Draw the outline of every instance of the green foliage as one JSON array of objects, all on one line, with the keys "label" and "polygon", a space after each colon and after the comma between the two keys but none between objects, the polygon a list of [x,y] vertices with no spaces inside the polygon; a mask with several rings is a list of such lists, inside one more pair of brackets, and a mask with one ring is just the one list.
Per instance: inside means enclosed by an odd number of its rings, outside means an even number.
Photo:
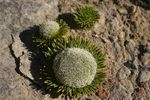
[{"label": "green foliage", "polygon": [[56,38],[60,37],[61,39],[61,37],[65,39],[67,39],[69,35],[69,31],[68,33],[69,29],[69,28],[66,22],[62,20],[59,20],[58,22],[60,26],[60,28],[57,35],[54,37]]},{"label": "green foliage", "polygon": [[62,53],[57,54],[54,60],[53,68],[55,75],[55,76],[62,84],[67,85],[71,87],[80,88],[85,86],[90,85],[93,80],[95,76],[97,67],[97,63],[96,63],[95,59],[91,53],[86,50],[78,48],[66,48],[66,49],[61,52]]},{"label": "green foliage", "polygon": [[[88,40],[84,39],[80,37],[69,37],[67,41],[66,41],[63,39],[59,38],[55,39],[52,41],[48,38],[38,37],[34,38],[33,38],[36,46],[39,50],[38,54],[42,56],[43,57],[42,66],[41,64],[40,74],[43,85],[50,93],[51,94],[64,94],[71,97],[77,97],[83,95],[89,95],[95,92],[97,86],[104,78],[105,77],[104,70],[103,70],[105,66],[104,65],[104,56],[100,49],[91,42]],[[56,55],[60,54],[63,51],[67,49],[65,48],[78,48],[83,49],[87,51],[91,54],[92,54],[96,61],[97,65],[96,74],[92,82],[83,87],[78,88],[71,86],[63,84],[58,77],[55,77],[55,75],[53,67],[54,63],[53,62],[56,57]],[[82,81],[81,79],[80,81]],[[39,42],[40,41],[42,42]]]},{"label": "green foliage", "polygon": [[89,29],[93,27],[96,21],[98,21],[99,17],[98,11],[97,11],[92,7],[86,7],[88,6],[76,9],[74,13],[73,12],[74,18],[74,19],[77,25],[81,28],[85,29]]}]

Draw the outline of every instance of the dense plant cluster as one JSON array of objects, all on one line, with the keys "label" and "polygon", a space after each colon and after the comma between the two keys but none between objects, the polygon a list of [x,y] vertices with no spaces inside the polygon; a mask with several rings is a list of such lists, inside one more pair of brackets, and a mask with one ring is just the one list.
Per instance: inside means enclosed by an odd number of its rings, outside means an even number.
[{"label": "dense plant cluster", "polygon": [[98,21],[99,17],[99,15],[98,11],[97,11],[92,7],[85,6],[87,7],[82,7],[75,10],[73,14],[74,15],[74,19],[76,23],[79,27],[84,29],[88,29],[93,27],[96,21]]},{"label": "dense plant cluster", "polygon": [[[102,80],[103,80],[105,76],[104,69],[105,65],[104,64],[104,55],[99,47],[97,47],[94,43],[87,39],[83,38],[79,36],[70,36],[69,33],[69,28],[67,24],[62,20],[58,20],[60,21],[48,21],[40,25],[39,26],[39,34],[34,34],[33,37],[33,42],[36,48],[37,48],[36,53],[36,54],[41,56],[42,58],[40,72],[40,79],[43,83],[43,85],[47,91],[48,90],[51,94],[63,94],[67,96],[73,97],[77,97],[81,95],[87,95],[91,94],[96,91],[97,85],[99,85]],[[98,20],[99,16],[98,12],[91,7],[82,7],[84,8],[80,8],[75,11],[74,16],[75,20],[80,27],[85,29],[93,27],[94,23]]]},{"label": "dense plant cluster", "polygon": [[[78,37],[68,37],[68,39],[66,42],[65,40],[60,38],[53,40],[53,42],[50,42],[51,40],[47,38],[34,38],[35,41],[34,42],[36,45],[40,50],[39,54],[43,56],[43,59],[40,73],[41,79],[43,82],[44,87],[53,94],[64,94],[68,96],[75,96],[75,97],[86,94],[90,94],[94,92],[95,92],[97,85],[103,80],[105,75],[103,71],[104,65],[104,56],[100,49],[91,42],[90,41],[83,38],[76,36]],[[55,70],[54,66],[60,67],[61,64],[65,64],[67,61],[60,64],[61,60],[58,64],[56,59],[59,58],[58,55],[64,52],[67,48],[71,48],[71,49],[75,48],[79,48],[84,51],[89,52],[88,54],[91,55],[89,54],[93,55],[93,58],[92,58],[90,62],[93,62],[91,66],[92,66],[96,65],[93,68],[89,67],[92,69],[87,69],[88,71],[93,70],[91,75],[93,75],[94,77],[94,72],[95,68],[97,65],[96,72],[94,79],[93,78],[93,81],[91,77],[88,77],[92,80],[84,84],[76,85],[73,86],[73,82],[69,87],[69,82],[68,84],[63,81],[63,83],[58,77],[54,77],[57,75],[59,76],[57,72],[58,71],[53,71]],[[83,82],[82,81],[87,80],[83,77],[87,78],[87,76],[82,76],[79,81]],[[73,62],[77,60],[73,58],[71,59],[67,59],[70,60],[74,60],[72,61],[68,61],[69,62]],[[84,66],[80,67],[80,69],[84,68],[89,66],[85,66],[86,64]],[[73,72],[71,73],[78,72],[74,70],[72,70]],[[69,71],[67,68],[65,72]],[[39,42],[39,40],[45,42]],[[84,55],[85,58],[88,55]],[[84,58],[78,58],[80,60]],[[62,59],[66,56],[60,58],[62,58]],[[74,65],[72,66],[76,66],[76,67],[78,66]],[[95,61],[93,60],[92,59],[95,59]],[[84,72],[87,74],[89,73]],[[86,59],[86,60],[90,61],[87,59]],[[96,60],[96,64],[93,63],[95,63]],[[71,68],[73,67],[71,66],[70,66]],[[85,84],[87,85],[85,87]],[[53,62],[56,61],[55,63]],[[87,63],[89,62],[84,62]],[[81,88],[76,88],[79,87]],[[66,65],[62,65],[64,66]],[[79,76],[81,76],[80,74]],[[62,75],[61,77],[63,77]],[[83,65],[83,62],[82,63]],[[76,69],[77,70],[78,68]],[[73,80],[73,77],[72,78]]]}]

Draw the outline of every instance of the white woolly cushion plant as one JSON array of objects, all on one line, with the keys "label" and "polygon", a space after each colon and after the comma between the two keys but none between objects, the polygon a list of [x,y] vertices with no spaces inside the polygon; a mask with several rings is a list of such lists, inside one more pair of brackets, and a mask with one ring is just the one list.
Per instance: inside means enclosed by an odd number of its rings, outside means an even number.
[{"label": "white woolly cushion plant", "polygon": [[40,25],[39,26],[39,30],[41,34],[45,36],[50,37],[55,36],[53,35],[57,34],[57,32],[58,32],[60,28],[59,23],[58,23],[55,21],[47,21],[45,22]]},{"label": "white woolly cushion plant", "polygon": [[[46,90],[47,90],[52,94],[63,94],[70,97],[77,97],[83,95],[89,95],[93,93],[95,93],[97,86],[101,83],[105,76],[104,69],[105,65],[104,64],[104,55],[102,52],[99,47],[98,47],[88,40],[85,39],[77,36],[78,37],[68,37],[67,42],[63,39],[59,38],[52,41],[49,41],[49,39],[38,38],[38,41],[34,40],[35,45],[39,48],[39,53],[37,53],[43,57],[42,64],[40,71],[40,73],[41,79]],[[39,42],[39,40],[42,41],[42,40],[45,42]]]},{"label": "white woolly cushion plant", "polygon": [[38,27],[39,29],[38,34],[36,33],[37,34],[33,34],[32,38],[34,43],[37,43],[34,45],[43,44],[43,42],[47,46],[49,42],[53,42],[55,40],[53,39],[59,38],[67,40],[67,39],[69,36],[69,28],[67,24],[62,20],[58,20],[60,21],[48,21],[44,23],[39,25]]},{"label": "white woolly cushion plant", "polygon": [[53,69],[56,77],[62,84],[67,85],[71,87],[80,88],[91,84],[92,80],[93,81],[96,74],[97,64],[95,59],[91,53],[86,50],[78,48],[68,48],[64,50],[61,53],[57,54],[54,60]]}]

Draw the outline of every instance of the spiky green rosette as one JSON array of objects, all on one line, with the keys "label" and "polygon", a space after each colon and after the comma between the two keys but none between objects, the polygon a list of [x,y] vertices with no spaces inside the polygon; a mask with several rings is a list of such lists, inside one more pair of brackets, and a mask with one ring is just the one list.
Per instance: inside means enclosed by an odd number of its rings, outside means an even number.
[{"label": "spiky green rosette", "polygon": [[[50,41],[48,40],[45,41],[47,42],[37,45],[38,42],[35,41],[36,45],[40,48],[41,53],[39,53],[43,55],[43,61],[40,73],[41,79],[43,82],[44,87],[51,93],[54,94],[64,94],[71,97],[77,97],[81,95],[87,95],[91,94],[95,92],[96,88],[104,78],[105,74],[104,73],[104,56],[99,48],[96,46],[91,42],[80,37],[69,37],[68,41],[67,42],[61,39],[56,39],[51,43],[46,41]],[[45,45],[44,49],[43,45]],[[96,74],[95,72],[96,69]]]},{"label": "spiky green rosette", "polygon": [[96,11],[93,7],[89,7],[88,6],[84,7],[76,9],[74,13],[73,12],[74,18],[74,19],[77,25],[81,28],[85,29],[89,29],[93,27],[96,21],[98,21],[99,17],[99,15],[98,11]]}]

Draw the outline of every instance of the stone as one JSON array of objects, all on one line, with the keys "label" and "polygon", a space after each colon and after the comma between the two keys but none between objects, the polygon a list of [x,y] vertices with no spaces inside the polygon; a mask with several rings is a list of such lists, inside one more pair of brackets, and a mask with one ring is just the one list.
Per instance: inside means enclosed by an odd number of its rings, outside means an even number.
[{"label": "stone", "polygon": [[6,94],[8,94],[9,87],[7,83],[6,85],[7,81],[5,80],[1,80],[0,85],[0,93],[1,93],[0,97],[2,97]]},{"label": "stone", "polygon": [[133,60],[135,53],[135,49],[136,43],[132,40],[130,40],[126,42],[125,45],[126,49],[131,56]]},{"label": "stone", "polygon": [[133,93],[134,89],[132,84],[130,80],[126,79],[122,80],[120,80],[121,85],[126,89],[126,91],[130,92],[128,93]]},{"label": "stone", "polygon": [[34,80],[34,78],[31,73],[32,73],[31,70],[31,60],[29,60],[29,56],[30,58],[29,54],[25,53],[27,54],[22,55],[20,58],[20,71],[26,76],[32,80]]},{"label": "stone", "polygon": [[120,68],[117,74],[118,79],[120,80],[127,79],[131,72],[130,71],[127,67],[123,67],[121,68]]},{"label": "stone", "polygon": [[131,94],[120,84],[116,84],[118,85],[114,86],[110,96],[109,99],[114,100],[132,100]]},{"label": "stone", "polygon": [[149,100],[150,100],[150,81],[146,82],[146,83],[144,87],[144,88],[146,92],[146,98]]},{"label": "stone", "polygon": [[14,37],[14,41],[12,45],[12,48],[14,52],[14,54],[17,58],[23,55],[23,54],[28,52],[28,51],[25,47],[23,43],[23,41],[22,43],[19,37],[20,36],[15,36],[17,37]]},{"label": "stone", "polygon": [[121,8],[118,10],[120,14],[127,15],[128,13],[127,9],[123,8]]},{"label": "stone", "polygon": [[31,74],[31,62],[30,57],[31,59],[31,53],[26,49],[24,44],[23,43],[20,39],[19,36],[15,36],[17,37],[14,37],[14,42],[12,44],[12,48],[14,55],[16,58],[16,60],[17,58],[19,63],[20,61],[19,65],[19,69],[21,72],[23,74],[32,80],[34,80],[34,78]]},{"label": "stone", "polygon": [[106,20],[105,16],[103,12],[99,12],[100,18],[98,22],[100,26],[101,24],[101,26],[105,25],[106,21]]},{"label": "stone", "polygon": [[149,68],[150,68],[150,53],[144,53],[144,55],[141,60],[142,60],[142,61],[144,65],[145,66]]},{"label": "stone", "polygon": [[[44,95],[43,95],[39,92],[31,87],[31,83],[28,79],[24,78],[19,72],[20,69],[22,73],[23,73],[29,77],[31,78],[30,66],[30,62],[28,53],[31,53],[25,49],[24,45],[19,38],[19,34],[26,29],[34,25],[37,25],[48,19],[56,19],[56,18],[58,14],[58,10],[57,6],[58,4],[58,0],[38,0],[34,1],[30,0],[0,0],[0,81],[1,79],[0,86],[0,100],[43,100]],[[46,100],[52,100],[52,98],[48,97],[49,99]],[[18,71],[18,67],[20,67],[20,68]],[[12,37],[14,37],[14,41],[13,39]],[[20,58],[20,62],[19,64],[19,60]]]},{"label": "stone", "polygon": [[95,22],[94,28],[94,32],[98,35],[103,32],[105,31],[105,23],[106,21],[104,13],[100,12],[100,14],[99,12],[100,18],[96,24]]},{"label": "stone", "polygon": [[121,46],[125,45],[124,44],[125,38],[125,34],[122,30],[119,35],[119,38],[118,38],[121,43]]},{"label": "stone", "polygon": [[142,86],[139,90],[139,94],[141,97],[145,97],[146,96],[146,92],[144,88]]},{"label": "stone", "polygon": [[136,67],[134,63],[132,62],[134,61],[129,60],[123,64],[125,65],[125,66],[130,69],[136,69]]},{"label": "stone", "polygon": [[150,71],[141,71],[140,80],[140,82],[145,82],[150,80]]},{"label": "stone", "polygon": [[103,89],[99,89],[97,92],[97,94],[99,97],[100,98],[103,100],[103,99],[107,99],[108,98],[110,94],[108,90],[109,89],[101,88]]}]

